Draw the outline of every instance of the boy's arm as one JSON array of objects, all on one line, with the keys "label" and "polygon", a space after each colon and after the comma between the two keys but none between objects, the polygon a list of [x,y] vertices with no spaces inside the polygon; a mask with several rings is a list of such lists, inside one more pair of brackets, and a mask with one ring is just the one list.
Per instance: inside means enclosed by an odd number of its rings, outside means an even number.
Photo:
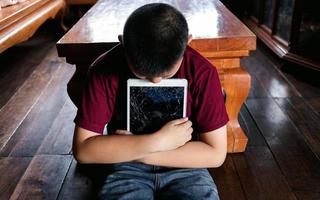
[{"label": "boy's arm", "polygon": [[76,126],[74,134],[73,145],[73,154],[76,159],[79,163],[110,163],[123,162],[128,161],[132,159],[137,159],[148,154],[157,150],[153,144],[153,140],[151,135],[134,135],[130,136],[122,135],[113,135],[107,136],[103,135],[84,129],[80,127]]},{"label": "boy's arm", "polygon": [[116,163],[130,161],[142,158],[151,153],[175,149],[183,145],[191,139],[192,127],[192,123],[186,118],[171,121],[159,131],[153,134],[137,135],[102,135],[76,126],[73,141],[73,153],[78,162],[83,163]]},{"label": "boy's arm", "polygon": [[200,141],[189,142],[182,146],[174,150],[159,152],[150,154],[137,161],[147,164],[163,166],[171,167],[192,168],[207,168],[218,167],[222,165],[226,157],[227,151],[227,137],[226,126],[225,126],[213,131],[201,134],[200,135]]}]

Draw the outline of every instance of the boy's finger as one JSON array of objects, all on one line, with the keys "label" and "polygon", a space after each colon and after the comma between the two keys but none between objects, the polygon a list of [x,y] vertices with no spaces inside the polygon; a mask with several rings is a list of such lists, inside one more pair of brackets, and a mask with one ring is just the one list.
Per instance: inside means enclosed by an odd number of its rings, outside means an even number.
[{"label": "boy's finger", "polygon": [[126,130],[121,130],[119,129],[115,131],[115,134],[124,135],[131,135],[132,133]]},{"label": "boy's finger", "polygon": [[176,125],[186,122],[188,119],[188,117],[184,117],[184,118],[177,119],[172,121],[173,124]]},{"label": "boy's finger", "polygon": [[191,135],[193,131],[193,128],[191,127],[187,129],[187,133]]},{"label": "boy's finger", "polygon": [[191,127],[192,126],[192,122],[189,120],[185,122],[180,124],[182,126],[187,129]]}]

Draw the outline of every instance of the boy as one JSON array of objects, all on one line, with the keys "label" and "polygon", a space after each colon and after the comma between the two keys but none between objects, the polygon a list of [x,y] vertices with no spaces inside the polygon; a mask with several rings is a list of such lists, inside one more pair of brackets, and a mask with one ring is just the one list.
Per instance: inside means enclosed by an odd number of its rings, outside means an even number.
[{"label": "boy", "polygon": [[[98,197],[102,199],[151,199],[155,198],[164,199],[219,199],[216,187],[209,173],[205,168],[218,167],[224,162],[226,155],[226,124],[228,120],[216,69],[204,58],[198,53],[187,45],[191,41],[186,20],[182,14],[174,8],[165,4],[155,3],[140,7],[129,16],[124,27],[123,36],[119,36],[120,44],[98,58],[91,67],[75,121],[76,125],[73,144],[73,153],[79,163],[105,163],[112,164],[113,172],[107,177]],[[148,133],[141,135],[136,135],[126,132],[126,83],[128,78],[136,78],[145,79],[155,83],[167,78],[183,78],[188,79],[187,118],[173,120],[154,133]],[[102,135],[106,123],[109,135]]]}]

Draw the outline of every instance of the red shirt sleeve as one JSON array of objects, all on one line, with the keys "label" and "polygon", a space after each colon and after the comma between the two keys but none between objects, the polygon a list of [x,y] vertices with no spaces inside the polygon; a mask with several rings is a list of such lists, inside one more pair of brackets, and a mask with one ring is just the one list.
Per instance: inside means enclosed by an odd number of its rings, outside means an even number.
[{"label": "red shirt sleeve", "polygon": [[195,109],[195,117],[197,128],[200,133],[203,133],[215,130],[227,124],[229,120],[226,110],[224,99],[222,94],[222,90],[218,75],[216,68],[209,63],[207,63],[209,66],[206,71],[206,72],[201,74],[198,78],[197,89],[197,93],[196,93],[194,105]]},{"label": "red shirt sleeve", "polygon": [[81,103],[74,121],[76,125],[87,130],[102,134],[105,126],[111,119],[115,103],[117,87],[117,81],[116,77],[112,74],[106,74],[95,68],[97,67],[92,67],[89,72],[84,89],[82,94]]}]

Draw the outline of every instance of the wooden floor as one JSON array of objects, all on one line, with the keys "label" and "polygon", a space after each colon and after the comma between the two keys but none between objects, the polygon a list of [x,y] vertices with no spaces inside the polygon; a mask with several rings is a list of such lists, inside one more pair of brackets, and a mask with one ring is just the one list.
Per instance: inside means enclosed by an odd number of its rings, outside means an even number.
[{"label": "wooden floor", "polygon": [[[8,50],[0,55],[0,199],[87,199],[94,196],[96,186],[103,177],[99,173],[107,170],[104,165],[77,165],[71,154],[71,144],[74,125],[72,121],[76,112],[74,105],[70,102],[66,92],[66,84],[74,71],[74,67],[65,63],[63,59],[58,58],[55,48],[55,43],[59,37],[50,31],[45,32],[46,24],[31,40]],[[241,111],[240,120],[249,138],[249,143],[245,153],[228,155],[227,160],[221,168],[211,170],[218,187],[222,200],[233,199],[277,199],[320,199],[320,92],[319,73],[303,71],[291,65],[286,67],[267,50],[262,44],[258,43],[258,50],[252,53],[250,57],[243,60],[242,64],[252,76],[252,86],[250,95]]]}]

